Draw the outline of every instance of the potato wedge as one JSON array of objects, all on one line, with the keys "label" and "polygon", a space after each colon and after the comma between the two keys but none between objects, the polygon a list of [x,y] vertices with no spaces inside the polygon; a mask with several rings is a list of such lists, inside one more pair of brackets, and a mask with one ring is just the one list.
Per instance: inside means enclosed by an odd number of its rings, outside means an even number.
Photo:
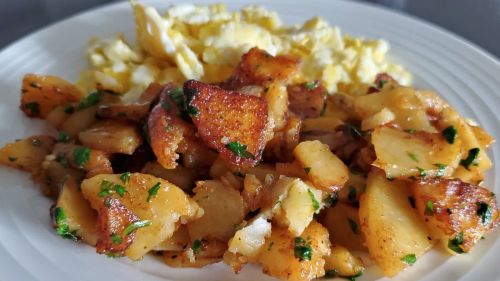
[{"label": "potato wedge", "polygon": [[[138,218],[133,222],[144,222],[145,226],[134,231],[135,237],[129,246],[125,249],[125,255],[133,260],[139,259],[159,244],[171,237],[181,223],[185,223],[200,217],[203,212],[196,203],[191,199],[179,188],[165,180],[148,175],[133,173],[129,178],[118,175],[99,175],[83,181],[81,187],[84,196],[91,204],[93,208],[101,212],[106,206],[106,198],[110,198],[116,200],[128,210]],[[117,185],[122,186],[125,191],[122,197],[115,187]],[[124,239],[127,233],[120,232]],[[100,233],[100,235],[111,235],[111,233]]]},{"label": "potato wedge", "polygon": [[283,280],[296,281],[310,280],[324,276],[325,272],[324,268],[325,262],[324,258],[330,254],[330,244],[327,230],[315,221],[312,221],[301,236],[297,237],[289,233],[287,229],[277,227],[273,227],[270,237],[266,241],[258,258],[258,262],[262,265],[264,273]]},{"label": "potato wedge", "polygon": [[91,126],[78,134],[78,138],[83,145],[92,149],[95,149],[110,153],[119,153],[131,155],[142,143],[142,138],[135,126],[127,125],[127,124],[111,120],[96,122]]},{"label": "potato wedge", "polygon": [[309,180],[318,188],[328,192],[335,192],[341,189],[348,178],[348,169],[340,159],[336,155],[332,153],[327,145],[323,144],[319,141],[306,141],[299,143],[293,152],[297,160],[308,175]]},{"label": "potato wedge", "polygon": [[271,235],[271,222],[266,214],[259,214],[250,222],[244,227],[236,232],[234,236],[229,240],[228,245],[228,251],[234,254],[239,254],[245,257],[249,262],[254,262],[256,258],[262,250],[267,238]]},{"label": "potato wedge", "polygon": [[238,226],[243,220],[245,213],[245,208],[243,200],[239,192],[225,185],[221,181],[211,180],[197,182],[197,186],[193,190],[195,194],[193,198],[199,205],[204,210],[204,214],[201,218],[191,222],[187,225],[189,234],[192,240],[197,239],[217,239],[221,241],[226,241],[234,235]]},{"label": "potato wedge", "polygon": [[317,81],[312,82],[299,84],[288,85],[287,89],[289,100],[289,109],[299,117],[302,119],[309,118],[315,118],[320,117],[321,114],[325,105],[325,101],[328,93],[326,89]]},{"label": "potato wedge", "polygon": [[359,216],[357,208],[342,202],[339,202],[333,207],[326,210],[326,215],[320,221],[326,229],[327,228],[330,234],[330,240],[333,244],[346,247],[350,250],[366,251],[365,243],[363,235],[361,232],[361,228]]},{"label": "potato wedge", "polygon": [[364,272],[364,268],[363,261],[359,258],[352,255],[347,248],[339,245],[332,245],[331,250],[331,254],[325,257],[325,272],[326,277],[336,277],[334,276],[351,277],[360,276]]},{"label": "potato wedge", "polygon": [[51,151],[55,142],[54,138],[47,136],[33,136],[20,140],[7,144],[0,149],[0,164],[32,173],[34,173],[41,169],[41,165],[45,158]]},{"label": "potato wedge", "polygon": [[415,195],[415,201],[419,213],[433,233],[436,238],[440,239],[445,249],[453,254],[466,252],[470,252],[486,232],[492,229],[500,223],[500,218],[497,203],[494,194],[485,188],[465,183],[457,179],[446,179],[429,178],[416,181],[412,185]]},{"label": "potato wedge", "polygon": [[99,150],[91,149],[83,146],[73,145],[74,144],[57,143],[54,147],[53,153],[56,157],[56,161],[57,161],[64,166],[69,166],[87,171],[87,177],[92,177],[99,174],[112,174],[113,172],[110,161],[107,154]]},{"label": "potato wedge", "polygon": [[84,96],[74,85],[58,77],[54,76],[46,75],[26,74],[23,78],[22,87],[21,104],[20,108],[27,116],[34,117],[45,118],[55,107],[65,105],[71,103],[80,101]]},{"label": "potato wedge", "polygon": [[270,84],[264,91],[263,97],[267,102],[268,111],[269,125],[272,130],[276,132],[281,130],[285,127],[287,120],[287,115],[288,111],[289,101],[287,90],[285,86],[278,82]]},{"label": "potato wedge", "polygon": [[461,155],[461,142],[457,140],[454,144],[450,144],[444,140],[440,134],[432,134],[424,132],[409,133],[390,127],[379,127],[372,132],[372,142],[374,146],[377,159],[372,165],[384,170],[388,178],[403,178],[423,176],[435,176],[446,177],[451,175],[459,163]]},{"label": "potato wedge", "polygon": [[410,204],[408,197],[410,196],[410,191],[405,182],[399,181],[388,181],[383,172],[377,170],[373,170],[368,177],[366,192],[361,196],[359,213],[361,225],[361,230],[366,240],[366,245],[371,255],[379,266],[387,276],[393,276],[408,267],[408,264],[404,262],[404,257],[408,255],[415,255],[418,259],[428,250],[431,248],[430,236],[425,225]]},{"label": "potato wedge", "polygon": [[254,166],[261,158],[264,147],[264,136],[267,125],[267,104],[263,99],[253,96],[248,96],[237,93],[224,90],[218,87],[191,80],[184,83],[184,92],[188,97],[189,105],[193,111],[191,116],[201,138],[210,147],[216,149],[225,160],[232,165],[245,169]]},{"label": "potato wedge", "polygon": [[175,169],[166,169],[157,162],[147,162],[140,173],[149,174],[164,179],[168,181],[181,188],[184,192],[190,192],[195,185],[196,173],[191,169],[189,169],[179,164]]},{"label": "potato wedge", "polygon": [[84,130],[97,121],[96,116],[96,112],[97,108],[96,106],[92,106],[87,108],[76,111],[72,114],[68,116],[65,120],[60,126],[59,130],[65,133],[72,138],[76,138],[80,132]]}]

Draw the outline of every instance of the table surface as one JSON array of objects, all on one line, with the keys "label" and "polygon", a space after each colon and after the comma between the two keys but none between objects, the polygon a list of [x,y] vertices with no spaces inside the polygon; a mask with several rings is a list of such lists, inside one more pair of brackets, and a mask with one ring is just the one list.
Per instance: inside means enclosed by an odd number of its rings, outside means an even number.
[{"label": "table surface", "polygon": [[[500,0],[359,0],[357,1],[375,3],[382,6],[421,18],[438,25],[459,35],[478,45],[500,59]],[[117,1],[115,0],[0,0],[0,48],[4,47],[15,40],[40,28],[76,13],[96,6]]]}]

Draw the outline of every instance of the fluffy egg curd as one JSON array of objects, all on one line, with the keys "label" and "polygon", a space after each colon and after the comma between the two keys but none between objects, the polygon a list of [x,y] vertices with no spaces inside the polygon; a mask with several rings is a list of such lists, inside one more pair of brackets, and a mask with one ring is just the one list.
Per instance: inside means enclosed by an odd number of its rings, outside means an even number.
[{"label": "fluffy egg curd", "polygon": [[91,63],[91,68],[83,72],[79,84],[83,91],[90,91],[97,83],[104,89],[119,93],[125,94],[126,99],[134,99],[151,83],[183,82],[188,79],[194,79],[210,83],[222,82],[229,77],[243,54],[253,47],[257,47],[274,56],[284,54],[298,57],[301,61],[300,72],[293,78],[294,82],[304,82],[318,80],[324,85],[330,94],[341,92],[357,95],[364,93],[378,73],[387,73],[403,85],[409,85],[412,77],[402,66],[389,62],[386,56],[389,50],[389,45],[386,41],[358,38],[343,34],[338,27],[332,26],[319,17],[313,17],[301,25],[285,25],[276,12],[257,6],[248,6],[238,11],[230,12],[224,4],[215,4],[206,6],[192,5],[182,5],[172,6],[162,15],[154,8],[131,0],[136,22],[137,46],[128,43],[123,36],[104,40],[98,39],[91,40],[87,53]]}]

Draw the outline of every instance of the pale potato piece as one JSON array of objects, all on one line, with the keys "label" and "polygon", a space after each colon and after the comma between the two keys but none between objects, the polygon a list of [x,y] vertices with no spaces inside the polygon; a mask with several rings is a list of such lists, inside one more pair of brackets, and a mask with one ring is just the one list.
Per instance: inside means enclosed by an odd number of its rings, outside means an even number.
[{"label": "pale potato piece", "polygon": [[374,146],[377,159],[372,165],[384,170],[388,178],[403,178],[423,176],[437,176],[446,177],[451,175],[459,163],[461,154],[461,145],[458,139],[454,144],[450,144],[439,134],[432,134],[423,132],[409,133],[390,127],[379,127],[374,130],[372,134],[372,142]]},{"label": "pale potato piece", "polygon": [[[296,257],[294,251],[296,237],[290,233],[287,229],[277,227],[273,227],[271,235],[267,240],[258,258],[258,262],[262,265],[264,273],[283,280],[295,281],[310,280],[321,277],[325,274],[324,268],[325,262],[324,257],[330,255],[330,243],[328,239],[328,231],[316,221],[312,221],[301,236],[305,241],[312,253],[309,260]],[[300,254],[300,249],[297,249]]]},{"label": "pale potato piece", "polygon": [[405,182],[399,181],[388,181],[381,171],[373,170],[368,177],[366,192],[361,196],[359,213],[361,224],[361,229],[366,239],[366,245],[370,254],[379,266],[387,276],[394,276],[408,266],[402,259],[407,255],[414,253],[418,259],[433,246],[428,239],[430,236],[425,225],[411,205],[409,201],[410,191]]},{"label": "pale potato piece", "polygon": [[76,235],[83,240],[87,244],[95,246],[97,241],[98,233],[97,235],[96,220],[97,212],[91,207],[89,202],[84,197],[80,190],[77,182],[72,177],[68,177],[65,182],[57,200],[56,207],[62,208],[66,216],[66,222],[68,225],[70,231],[76,231]]},{"label": "pale potato piece", "polygon": [[72,138],[76,138],[80,132],[87,128],[97,120],[96,117],[97,106],[92,106],[87,108],[76,111],[67,118],[60,126],[60,131],[61,131],[67,134]]},{"label": "pale potato piece", "polygon": [[304,119],[302,122],[301,132],[310,132],[314,131],[331,132],[335,132],[335,129],[340,125],[344,124],[344,122],[338,118],[337,117],[325,116],[321,116],[323,117],[310,118]]},{"label": "pale potato piece", "polygon": [[15,142],[7,144],[0,149],[0,164],[3,165],[29,172],[34,173],[41,169],[41,165],[47,154],[49,154],[53,147],[55,142],[54,138],[47,136],[32,136],[27,138],[15,141]]},{"label": "pale potato piece", "polygon": [[46,121],[54,127],[54,128],[59,129],[62,124],[69,116],[69,115],[66,111],[66,107],[64,106],[57,106],[45,117]]},{"label": "pale potato piece", "polygon": [[268,115],[270,126],[276,131],[283,129],[286,124],[286,114],[288,111],[288,94],[286,86],[285,86],[279,82],[273,82],[267,89],[264,94],[264,98],[266,99],[268,106]]},{"label": "pale potato piece", "polygon": [[239,254],[244,256],[250,261],[254,261],[257,256],[263,248],[265,241],[271,234],[271,222],[267,215],[261,213],[254,218],[249,224],[244,227],[236,232],[234,236],[229,240],[228,247],[228,251],[234,254]]},{"label": "pale potato piece", "polygon": [[156,251],[181,251],[188,247],[190,243],[189,236],[186,225],[185,224],[181,225],[180,225],[178,229],[174,232],[172,236],[159,244],[152,250]]},{"label": "pale potato piece", "polygon": [[353,276],[358,276],[364,272],[364,265],[362,260],[358,257],[353,256],[348,249],[342,246],[338,245],[332,245],[331,250],[331,254],[325,257],[325,270],[328,276],[328,271],[334,271],[337,275],[342,276],[348,277]]},{"label": "pale potato piece", "polygon": [[373,129],[379,126],[381,126],[389,123],[395,120],[396,116],[395,115],[392,111],[387,108],[383,107],[380,111],[373,115],[369,117],[364,119],[361,124],[361,129],[364,131]]},{"label": "pale potato piece", "polygon": [[243,220],[245,213],[245,208],[243,199],[238,191],[228,186],[224,185],[221,181],[214,180],[198,181],[194,190],[193,200],[195,200],[204,211],[203,217],[191,222],[187,225],[190,236],[192,240],[197,239],[218,239],[222,241],[226,241],[233,236],[236,231],[238,226]]},{"label": "pale potato piece", "polygon": [[131,155],[142,143],[142,138],[140,134],[134,126],[111,120],[107,120],[105,121],[97,122],[85,130],[79,133],[78,137],[83,145],[93,149],[96,149],[111,153],[119,153]]},{"label": "pale potato piece", "polygon": [[163,254],[163,260],[169,267],[178,268],[201,268],[214,263],[221,261],[221,258],[203,257],[195,257],[191,248],[187,249],[189,250],[183,251],[165,251]]},{"label": "pale potato piece", "polygon": [[363,194],[366,188],[366,175],[351,171],[349,171],[349,177],[348,181],[344,184],[344,188],[339,191],[338,196],[340,201],[352,203],[359,201],[359,197]]},{"label": "pale potato piece", "polygon": [[333,244],[346,247],[351,250],[368,251],[364,245],[364,238],[361,232],[361,228],[358,209],[351,205],[339,202],[332,208],[327,209],[325,217],[321,219],[321,222],[325,228],[327,228],[330,234],[330,240]]},{"label": "pale potato piece", "polygon": [[145,174],[149,174],[157,177],[162,178],[174,184],[179,187],[186,192],[190,191],[194,186],[196,175],[194,169],[189,169],[181,165],[177,165],[177,167],[173,169],[166,169],[161,165],[157,162],[147,162],[143,168],[141,172]]},{"label": "pale potato piece", "polygon": [[[91,206],[98,211],[104,199],[99,197],[102,181],[106,181],[124,186],[126,191],[125,195],[121,197],[116,193],[112,193],[111,197],[119,199],[120,203],[133,213],[141,220],[149,220],[151,225],[138,229],[135,233],[135,238],[132,243],[125,251],[125,255],[133,260],[138,260],[155,247],[173,235],[178,226],[182,223],[185,223],[200,217],[203,212],[195,201],[189,198],[180,188],[162,179],[153,176],[136,173],[132,173],[128,183],[123,182],[118,174],[99,175],[83,181],[81,187],[84,197],[91,202]],[[157,193],[150,198],[150,202],[148,202],[149,192],[157,183],[161,183]]]},{"label": "pale potato piece", "polygon": [[309,180],[318,188],[330,192],[339,190],[348,179],[348,169],[338,157],[330,151],[329,147],[319,141],[305,141],[300,143],[294,150],[294,154],[296,159],[307,172]]}]

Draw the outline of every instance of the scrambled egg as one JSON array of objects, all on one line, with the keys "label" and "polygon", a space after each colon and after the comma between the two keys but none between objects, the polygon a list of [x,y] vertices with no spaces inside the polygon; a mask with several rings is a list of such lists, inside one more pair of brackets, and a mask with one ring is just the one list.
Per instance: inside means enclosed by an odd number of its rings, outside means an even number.
[{"label": "scrambled egg", "polygon": [[265,50],[272,55],[283,54],[301,57],[301,72],[296,78],[297,82],[320,80],[332,94],[339,91],[357,94],[363,91],[374,81],[376,74],[386,72],[405,86],[411,83],[411,75],[400,66],[387,61],[386,56],[390,45],[384,40],[369,40],[343,35],[338,27],[333,27],[319,17],[312,18],[302,25],[288,26],[284,24],[276,13],[257,6],[248,6],[237,12],[229,12],[224,4],[216,4],[207,6],[181,5],[171,7],[162,16],[155,8],[131,1],[136,20],[137,47],[127,43],[122,36],[106,40],[93,39],[87,52],[93,68],[83,72],[79,85],[86,91],[97,83],[106,89],[125,94],[126,98],[133,99],[152,82],[166,83],[173,81],[182,82],[187,79],[195,79],[207,82],[219,82],[228,78],[244,53],[255,46]]}]

